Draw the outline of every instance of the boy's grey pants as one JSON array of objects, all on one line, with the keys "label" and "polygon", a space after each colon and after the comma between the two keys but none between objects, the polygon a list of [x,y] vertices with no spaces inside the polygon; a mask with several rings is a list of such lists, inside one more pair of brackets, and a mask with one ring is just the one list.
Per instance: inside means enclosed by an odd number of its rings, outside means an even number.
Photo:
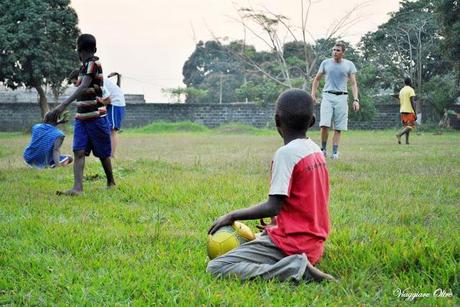
[{"label": "boy's grey pants", "polygon": [[207,267],[207,271],[213,275],[219,277],[237,276],[243,280],[257,277],[261,277],[265,279],[277,279],[281,281],[292,279],[296,281],[307,280],[311,279],[309,272],[306,268],[308,260],[305,254],[298,254],[287,256],[272,242],[268,235],[265,232],[254,240],[244,244],[237,248],[225,254],[210,261]]}]

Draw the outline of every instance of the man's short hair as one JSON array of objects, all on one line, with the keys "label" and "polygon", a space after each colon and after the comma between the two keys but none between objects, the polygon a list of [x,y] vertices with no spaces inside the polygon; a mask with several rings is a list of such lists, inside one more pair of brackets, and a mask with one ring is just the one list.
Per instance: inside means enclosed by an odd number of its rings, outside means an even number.
[{"label": "man's short hair", "polygon": [[412,83],[412,81],[410,77],[406,77],[404,80],[404,84],[407,85],[409,85],[409,87]]},{"label": "man's short hair", "polygon": [[278,97],[276,105],[276,113],[279,117],[281,122],[291,129],[304,132],[314,123],[314,116],[313,99],[306,91],[299,89],[290,89],[285,91]]},{"label": "man's short hair", "polygon": [[81,51],[96,52],[96,39],[93,35],[89,34],[82,34],[78,37],[77,42],[77,51],[79,52]]},{"label": "man's short hair", "polygon": [[68,79],[69,81],[74,80],[78,80],[80,70],[79,69],[75,69],[69,74]]},{"label": "man's short hair", "polygon": [[336,46],[342,47],[341,48],[342,52],[345,52],[346,47],[344,43],[339,41],[340,42],[336,42],[335,45]]}]

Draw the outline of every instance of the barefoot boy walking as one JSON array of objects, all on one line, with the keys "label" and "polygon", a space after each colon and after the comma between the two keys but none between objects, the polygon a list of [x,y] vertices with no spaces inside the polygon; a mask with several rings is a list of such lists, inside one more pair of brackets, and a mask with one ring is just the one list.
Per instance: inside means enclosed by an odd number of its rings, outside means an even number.
[{"label": "barefoot boy walking", "polygon": [[82,193],[83,189],[83,174],[85,162],[85,156],[88,156],[91,152],[100,159],[102,165],[107,178],[107,187],[111,187],[115,185],[112,171],[111,160],[111,152],[110,129],[106,114],[105,106],[96,99],[102,96],[103,81],[102,68],[98,58],[94,55],[96,51],[96,40],[94,36],[90,34],[81,34],[77,40],[77,50],[82,64],[78,81],[78,87],[74,93],[52,111],[59,114],[71,103],[76,99],[77,111],[75,119],[73,148],[74,154],[74,186],[69,190],[62,192],[57,191],[59,195],[78,195]]}]

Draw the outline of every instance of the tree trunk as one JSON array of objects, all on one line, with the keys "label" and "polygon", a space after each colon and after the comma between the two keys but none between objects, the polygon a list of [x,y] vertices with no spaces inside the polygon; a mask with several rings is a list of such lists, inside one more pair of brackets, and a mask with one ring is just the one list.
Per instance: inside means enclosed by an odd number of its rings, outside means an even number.
[{"label": "tree trunk", "polygon": [[219,104],[222,104],[223,90],[223,75],[221,71],[220,76],[220,83],[219,98]]},{"label": "tree trunk", "polygon": [[[420,95],[423,93],[422,84],[422,65],[421,46],[418,52],[418,64],[417,75],[418,95]],[[421,114],[422,112],[422,106],[423,102],[419,99],[416,104],[416,114]]]},{"label": "tree trunk", "polygon": [[39,95],[39,105],[41,110],[41,114],[42,118],[43,118],[45,114],[49,111],[49,108],[46,95],[42,87],[40,86],[35,86],[34,88],[36,89]]}]

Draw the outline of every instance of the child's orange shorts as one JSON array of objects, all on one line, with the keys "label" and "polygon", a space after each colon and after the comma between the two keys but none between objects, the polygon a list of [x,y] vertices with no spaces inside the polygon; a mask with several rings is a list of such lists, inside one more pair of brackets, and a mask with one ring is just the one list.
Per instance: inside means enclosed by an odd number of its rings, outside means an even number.
[{"label": "child's orange shorts", "polygon": [[414,113],[402,113],[400,114],[401,120],[403,127],[408,127],[415,128],[415,124],[416,118]]}]

